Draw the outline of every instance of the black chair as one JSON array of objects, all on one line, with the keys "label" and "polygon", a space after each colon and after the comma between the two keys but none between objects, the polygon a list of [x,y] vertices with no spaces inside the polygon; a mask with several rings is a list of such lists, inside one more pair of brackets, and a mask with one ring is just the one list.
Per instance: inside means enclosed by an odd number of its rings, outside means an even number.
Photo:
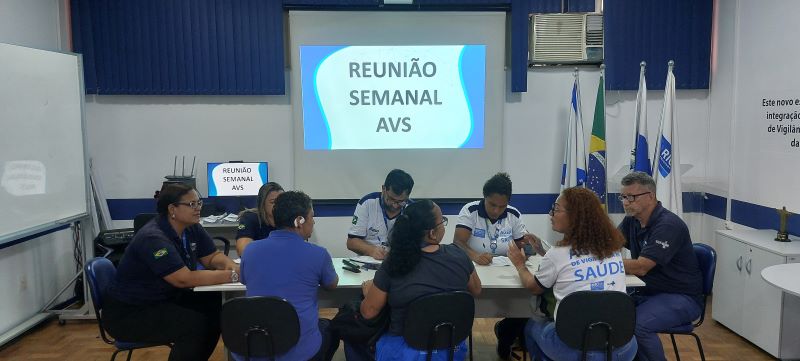
[{"label": "black chair", "polygon": [[716,257],[716,252],[712,247],[702,243],[698,243],[693,245],[694,252],[697,259],[702,274],[703,286],[701,313],[700,318],[695,322],[682,325],[660,332],[669,334],[672,342],[677,361],[680,361],[680,357],[675,339],[675,335],[690,335],[695,338],[702,361],[705,361],[704,351],[699,336],[693,332],[695,328],[700,326],[703,323],[705,314],[707,297],[711,294],[715,275]]},{"label": "black chair", "polygon": [[300,328],[299,319],[295,309],[288,301],[277,297],[253,296],[232,299],[223,304],[221,312],[221,330],[223,341],[230,351],[239,354],[244,355],[247,361],[252,357],[269,357],[273,359],[277,356],[285,353],[299,342]]},{"label": "black chair", "polygon": [[[134,225],[133,229],[135,235],[144,225],[157,216],[157,213],[140,213],[135,216],[134,221]],[[229,255],[230,247],[230,242],[226,237],[216,236],[211,238],[221,243],[223,247],[223,253],[227,256]]]},{"label": "black chair", "polygon": [[130,361],[133,350],[137,349],[160,346],[167,346],[171,348],[171,344],[152,343],[130,342],[109,339],[104,328],[102,315],[103,307],[103,298],[102,296],[110,282],[115,278],[116,270],[110,260],[101,257],[97,257],[88,262],[85,267],[85,273],[89,287],[96,318],[97,318],[101,337],[107,344],[114,345],[116,349],[111,357],[111,361],[113,361],[119,352],[126,351],[128,352],[127,360]]},{"label": "black chair", "polygon": [[566,296],[560,303],[556,320],[556,332],[561,341],[573,349],[582,350],[582,360],[586,360],[587,352],[605,350],[607,360],[611,361],[613,349],[626,345],[633,337],[636,319],[635,305],[630,296],[623,292],[615,291],[577,291]]},{"label": "black chair", "polygon": [[455,291],[423,296],[413,301],[408,307],[404,323],[403,336],[406,343],[414,349],[427,351],[427,360],[430,361],[432,357],[431,353],[435,349],[448,349],[449,353],[448,360],[452,361],[454,357],[454,348],[469,336],[470,359],[472,359],[472,345],[471,332],[474,319],[474,312],[475,308],[474,299],[469,293],[461,291]]}]

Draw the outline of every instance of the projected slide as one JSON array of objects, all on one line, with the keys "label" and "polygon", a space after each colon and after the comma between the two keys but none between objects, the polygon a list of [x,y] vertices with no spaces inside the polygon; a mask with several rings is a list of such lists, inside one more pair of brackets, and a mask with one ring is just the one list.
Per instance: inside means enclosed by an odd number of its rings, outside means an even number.
[{"label": "projected slide", "polygon": [[260,187],[268,181],[268,163],[264,162],[252,163],[237,162],[233,163],[208,163],[207,174],[208,172],[208,196],[248,196],[257,195]]},{"label": "projected slide", "polygon": [[486,45],[438,45],[434,46],[300,46],[301,81],[303,112],[304,150],[376,149],[484,148],[484,113]]}]

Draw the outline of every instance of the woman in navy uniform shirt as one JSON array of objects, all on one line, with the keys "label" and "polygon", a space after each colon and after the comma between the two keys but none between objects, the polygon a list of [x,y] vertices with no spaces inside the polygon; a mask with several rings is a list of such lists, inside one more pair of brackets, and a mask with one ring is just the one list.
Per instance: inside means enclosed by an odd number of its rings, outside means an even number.
[{"label": "woman in navy uniform shirt", "polygon": [[[162,189],[157,202],[158,216],[146,224],[134,237],[120,262],[116,276],[106,291],[104,309],[104,322],[108,332],[118,340],[130,342],[169,343],[174,344],[168,360],[207,360],[218,343],[221,301],[219,294],[192,292],[193,287],[238,281],[239,266],[215,248],[211,238],[199,223],[202,202],[197,191],[185,184],[169,184]],[[196,270],[201,264],[206,270]]]},{"label": "woman in navy uniform shirt", "polygon": [[276,197],[285,191],[278,183],[272,182],[268,182],[259,189],[257,204],[257,208],[246,210],[240,214],[237,234],[236,239],[236,246],[237,254],[241,257],[245,248],[250,242],[267,238],[270,232],[276,229],[273,213]]}]

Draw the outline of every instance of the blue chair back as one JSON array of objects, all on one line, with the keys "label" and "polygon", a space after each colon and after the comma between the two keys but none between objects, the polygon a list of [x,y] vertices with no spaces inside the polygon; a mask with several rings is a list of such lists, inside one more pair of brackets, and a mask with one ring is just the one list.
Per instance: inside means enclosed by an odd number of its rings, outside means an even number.
[{"label": "blue chair back", "polygon": [[95,313],[103,340],[107,343],[112,344],[114,343],[106,336],[102,320],[103,298],[103,294],[116,275],[116,270],[112,262],[106,258],[100,257],[96,257],[88,262],[85,266],[85,273],[91,296]]},{"label": "blue chair back", "polygon": [[693,248],[702,276],[702,301],[700,318],[693,324],[693,328],[699,327],[704,321],[706,308],[707,298],[712,292],[715,275],[716,261],[716,252],[711,246],[700,243],[694,243]]},{"label": "blue chair back", "polygon": [[695,255],[697,259],[702,276],[703,282],[703,295],[707,296],[711,294],[714,282],[716,263],[716,252],[711,246],[701,243],[697,243],[693,245]]}]

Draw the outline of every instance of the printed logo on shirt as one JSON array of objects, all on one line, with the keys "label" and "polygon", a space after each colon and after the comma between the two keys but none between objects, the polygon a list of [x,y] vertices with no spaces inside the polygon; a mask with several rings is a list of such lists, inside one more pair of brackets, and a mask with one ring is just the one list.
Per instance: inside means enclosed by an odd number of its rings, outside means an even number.
[{"label": "printed logo on shirt", "polygon": [[168,254],[168,252],[166,248],[163,248],[158,250],[153,253],[155,259],[158,259]]},{"label": "printed logo on shirt", "polygon": [[354,225],[357,224],[358,220],[358,217],[357,216],[353,216],[352,220],[352,224]]},{"label": "printed logo on shirt", "polygon": [[477,228],[473,230],[473,235],[476,237],[481,238],[485,238],[486,236],[486,230]]},{"label": "printed logo on shirt", "polygon": [[655,243],[662,246],[663,249],[665,249],[669,247],[669,245],[667,241],[664,241],[656,240]]},{"label": "printed logo on shirt", "polygon": [[590,290],[593,291],[601,291],[605,289],[604,285],[604,281],[598,281],[596,282],[591,282],[590,285]]},{"label": "printed logo on shirt", "polygon": [[246,228],[246,225],[241,223],[238,226],[238,230],[242,230]]}]

